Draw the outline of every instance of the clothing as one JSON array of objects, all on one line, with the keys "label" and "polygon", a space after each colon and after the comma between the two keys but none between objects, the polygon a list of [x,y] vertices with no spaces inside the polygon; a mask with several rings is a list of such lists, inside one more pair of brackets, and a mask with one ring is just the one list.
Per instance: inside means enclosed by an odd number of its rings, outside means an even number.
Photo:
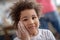
[{"label": "clothing", "polygon": [[[40,29],[38,30],[39,32],[36,36],[32,37],[31,36],[31,40],[56,40],[51,32],[51,31],[44,29]],[[22,40],[17,37],[13,39],[16,40]]]},{"label": "clothing", "polygon": [[37,2],[37,3],[41,4],[42,8],[42,13],[45,14],[48,12],[55,11],[56,9],[56,7],[52,1],[53,0],[36,0]]},{"label": "clothing", "polygon": [[55,12],[50,12],[44,15],[46,16],[42,17],[41,16],[40,23],[41,23],[40,28],[43,29],[48,29],[48,23],[50,22],[55,29],[56,29],[59,34],[60,32],[60,27],[59,23],[60,19],[59,21],[57,17],[59,16],[54,13],[58,13],[54,11]]},{"label": "clothing", "polygon": [[44,16],[45,17],[41,17],[40,20],[40,24],[41,22],[40,28],[44,29],[48,29],[48,23],[49,21],[60,35],[60,18],[58,17],[60,17],[57,11],[56,7],[52,1],[53,0],[35,0],[39,3],[41,3],[42,7],[43,5],[42,12]]}]

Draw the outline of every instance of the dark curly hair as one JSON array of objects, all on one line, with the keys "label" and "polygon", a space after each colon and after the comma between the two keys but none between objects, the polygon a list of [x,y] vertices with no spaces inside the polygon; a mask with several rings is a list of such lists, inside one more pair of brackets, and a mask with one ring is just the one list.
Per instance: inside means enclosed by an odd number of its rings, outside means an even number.
[{"label": "dark curly hair", "polygon": [[23,1],[22,2],[18,2],[14,4],[16,5],[12,6],[10,15],[12,19],[14,22],[13,27],[14,25],[14,29],[17,29],[17,25],[20,19],[21,11],[28,9],[34,9],[36,12],[38,17],[39,17],[40,7],[39,9],[40,6],[33,2]]}]

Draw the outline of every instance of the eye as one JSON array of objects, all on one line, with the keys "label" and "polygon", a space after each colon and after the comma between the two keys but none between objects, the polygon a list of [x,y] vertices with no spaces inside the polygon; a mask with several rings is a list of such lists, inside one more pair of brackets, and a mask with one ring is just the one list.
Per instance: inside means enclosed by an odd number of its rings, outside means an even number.
[{"label": "eye", "polygon": [[36,17],[32,17],[33,21]]},{"label": "eye", "polygon": [[23,21],[27,21],[29,19],[23,19]]}]

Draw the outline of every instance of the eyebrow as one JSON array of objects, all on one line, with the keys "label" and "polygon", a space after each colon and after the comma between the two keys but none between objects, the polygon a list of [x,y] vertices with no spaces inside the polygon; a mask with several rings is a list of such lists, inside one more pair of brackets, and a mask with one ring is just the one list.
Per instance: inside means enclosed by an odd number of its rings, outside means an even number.
[{"label": "eyebrow", "polygon": [[[26,16],[25,16],[20,19],[26,18],[30,18]],[[36,16],[34,15],[30,16],[32,17]]]},{"label": "eyebrow", "polygon": [[22,17],[21,19],[25,18],[29,18],[26,16]]}]

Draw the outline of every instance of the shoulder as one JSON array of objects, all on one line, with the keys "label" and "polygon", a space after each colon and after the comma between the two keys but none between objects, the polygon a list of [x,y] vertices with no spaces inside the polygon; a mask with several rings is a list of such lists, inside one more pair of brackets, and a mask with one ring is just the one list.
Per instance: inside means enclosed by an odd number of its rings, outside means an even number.
[{"label": "shoulder", "polygon": [[21,40],[17,37],[16,37],[12,40]]},{"label": "shoulder", "polygon": [[50,30],[46,29],[39,29],[39,33],[43,36],[45,36],[46,39],[55,40],[55,38],[53,34]]},{"label": "shoulder", "polygon": [[51,31],[47,29],[39,29],[39,32],[44,33],[51,33]]},{"label": "shoulder", "polygon": [[53,34],[50,30],[46,29],[39,29],[39,33],[43,35],[48,35],[46,36],[50,35],[54,35]]}]

